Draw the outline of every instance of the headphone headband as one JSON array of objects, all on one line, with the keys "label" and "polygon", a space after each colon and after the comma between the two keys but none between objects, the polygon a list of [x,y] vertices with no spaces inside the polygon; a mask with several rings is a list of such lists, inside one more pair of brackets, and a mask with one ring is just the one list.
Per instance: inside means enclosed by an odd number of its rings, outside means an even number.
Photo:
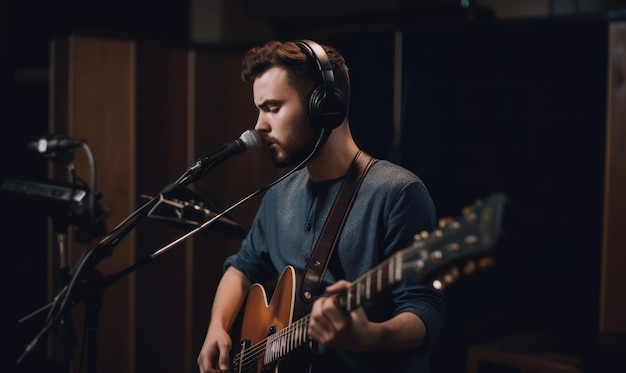
[{"label": "headphone headband", "polygon": [[334,72],[329,58],[322,46],[315,42],[311,40],[299,40],[295,42],[297,43],[300,47],[316,64],[322,76],[322,80],[327,87],[328,88],[334,85],[335,80],[334,77]]},{"label": "headphone headband", "polygon": [[311,40],[303,40],[294,41],[308,57],[314,61],[320,72],[322,77],[323,85],[318,87],[314,90],[309,98],[309,115],[313,125],[329,129],[334,129],[342,123],[347,113],[347,101],[344,93],[335,86],[335,77],[331,61],[327,54],[321,45]]}]

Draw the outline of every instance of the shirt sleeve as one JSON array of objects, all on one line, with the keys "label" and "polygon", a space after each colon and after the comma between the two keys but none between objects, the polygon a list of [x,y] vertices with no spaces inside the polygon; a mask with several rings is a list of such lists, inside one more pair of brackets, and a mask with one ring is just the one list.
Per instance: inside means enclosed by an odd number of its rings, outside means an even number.
[{"label": "shirt sleeve", "polygon": [[[414,240],[414,235],[423,231],[431,232],[437,225],[435,208],[431,198],[422,182],[416,182],[408,185],[404,188],[392,205],[387,219],[388,225],[385,249],[385,256],[387,257],[402,249],[411,245]],[[394,315],[406,312],[415,313],[424,323],[427,330],[427,337],[421,349],[428,349],[439,336],[445,319],[445,301],[444,294],[433,287],[431,283],[420,282],[415,279],[404,279],[400,284],[391,290],[391,295],[394,305]]]},{"label": "shirt sleeve", "polygon": [[265,218],[265,207],[267,204],[267,195],[262,202],[256,215],[253,221],[252,227],[243,241],[239,251],[226,259],[223,268],[224,272],[230,265],[243,272],[252,283],[261,283],[268,279],[273,273],[273,268],[267,247],[265,231],[263,223]]}]

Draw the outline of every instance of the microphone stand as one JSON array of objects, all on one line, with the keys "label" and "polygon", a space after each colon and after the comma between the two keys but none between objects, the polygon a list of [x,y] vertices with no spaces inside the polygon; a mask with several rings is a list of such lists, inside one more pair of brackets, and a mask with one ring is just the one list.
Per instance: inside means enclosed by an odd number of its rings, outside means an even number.
[{"label": "microphone stand", "polygon": [[[57,294],[52,302],[19,320],[19,323],[23,323],[48,310],[46,324],[30,343],[26,346],[24,351],[17,361],[18,365],[37,348],[43,338],[62,321],[69,311],[69,308],[78,302],[84,303],[86,314],[85,318],[88,344],[89,372],[97,372],[96,357],[96,345],[97,341],[96,334],[98,324],[101,301],[104,289],[116,282],[121,276],[121,274],[106,277],[94,268],[102,261],[113,254],[113,250],[161,200],[162,196],[178,184],[170,184],[160,194],[147,202],[129,216],[116,227],[95,246],[87,250],[74,268],[69,271],[70,280]],[[122,271],[126,274],[132,271]]]},{"label": "microphone stand", "polygon": [[19,364],[36,348],[41,341],[61,320],[67,313],[69,308],[79,301],[85,303],[86,319],[86,327],[89,345],[89,372],[96,372],[95,347],[96,342],[95,333],[97,328],[102,295],[105,288],[111,285],[101,273],[95,269],[96,265],[112,254],[114,249],[121,241],[139,222],[147,213],[150,207],[156,203],[159,199],[153,198],[137,210],[127,218],[95,246],[87,250],[84,255],[74,268],[69,272],[70,280],[68,284],[63,287],[51,303],[19,320],[22,323],[47,310],[48,314],[45,326],[27,346],[17,362]]},{"label": "microphone stand", "polygon": [[[54,330],[54,343],[55,347],[52,353],[53,360],[61,362],[66,368],[71,360],[72,350],[76,343],[74,327],[69,309],[62,316]],[[70,280],[69,270],[70,271],[67,248],[68,238],[68,233],[70,225],[70,220],[67,214],[60,214],[52,216],[53,228],[56,238],[56,242],[59,258],[59,264],[58,273],[61,286],[66,286]]]},{"label": "microphone stand", "polygon": [[112,255],[114,249],[137,225],[144,218],[161,202],[166,194],[177,187],[187,185],[197,179],[198,173],[206,174],[208,170],[213,168],[222,161],[213,161],[203,168],[198,161],[182,175],[178,178],[176,182],[165,187],[162,191],[136,210],[119,224],[94,247],[86,251],[84,255],[70,272],[71,279],[67,285],[63,287],[52,302],[18,321],[24,322],[41,313],[48,310],[47,324],[27,346],[17,362],[19,364],[37,347],[40,342],[61,319],[77,301],[82,301],[86,308],[86,322],[88,349],[88,373],[97,373],[97,331],[101,301],[104,290],[126,275],[134,271],[158,257],[182,241],[204,229],[232,210],[253,197],[265,191],[304,166],[315,153],[328,136],[327,130],[323,129],[317,142],[311,154],[298,165],[278,179],[266,186],[254,192],[202,224],[148,256],[132,265],[112,275],[105,276],[95,269],[96,265],[106,258]]},{"label": "microphone stand", "polygon": [[165,195],[177,187],[189,184],[198,172],[205,172],[205,169],[196,167],[187,171],[174,183],[169,185],[130,215],[119,224],[95,246],[87,250],[74,268],[69,271],[70,282],[61,289],[52,302],[19,320],[19,323],[23,323],[48,310],[46,324],[30,343],[26,346],[24,351],[17,361],[18,365],[37,348],[43,338],[47,336],[63,319],[69,312],[69,308],[79,302],[84,303],[86,315],[85,319],[86,327],[88,355],[88,368],[90,373],[97,373],[97,330],[102,296],[106,288],[116,283],[119,279],[151,261],[183,240],[212,224],[231,210],[275,184],[277,181],[262,189],[258,190],[221,213],[208,220],[183,236],[147,257],[113,275],[105,276],[94,268],[104,259],[112,255],[114,248],[163,200]]}]

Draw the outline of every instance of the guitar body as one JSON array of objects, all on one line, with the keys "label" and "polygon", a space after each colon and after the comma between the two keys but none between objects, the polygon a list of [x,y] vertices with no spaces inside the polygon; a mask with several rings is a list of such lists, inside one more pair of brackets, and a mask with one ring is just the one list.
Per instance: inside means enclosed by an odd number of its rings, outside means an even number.
[{"label": "guitar body", "polygon": [[[255,284],[250,288],[245,305],[241,327],[241,349],[240,354],[245,361],[233,361],[234,372],[279,372],[283,373],[294,372],[308,372],[310,368],[310,360],[297,353],[276,363],[264,366],[264,341],[268,335],[278,332],[291,324],[308,307],[297,300],[296,293],[299,282],[300,276],[293,267],[288,266],[281,275],[269,303],[266,290],[259,284]],[[251,352],[246,353],[245,348],[254,351],[256,345],[262,345],[263,349],[258,347],[259,353]]]}]

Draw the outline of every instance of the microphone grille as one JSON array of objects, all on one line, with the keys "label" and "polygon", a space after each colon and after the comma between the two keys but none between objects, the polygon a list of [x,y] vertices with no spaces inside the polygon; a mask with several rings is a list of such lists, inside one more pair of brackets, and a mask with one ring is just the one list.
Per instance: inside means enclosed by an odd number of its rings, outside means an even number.
[{"label": "microphone grille", "polygon": [[241,134],[240,138],[245,145],[248,152],[256,151],[261,147],[262,141],[261,137],[257,131],[251,130],[247,130]]}]

